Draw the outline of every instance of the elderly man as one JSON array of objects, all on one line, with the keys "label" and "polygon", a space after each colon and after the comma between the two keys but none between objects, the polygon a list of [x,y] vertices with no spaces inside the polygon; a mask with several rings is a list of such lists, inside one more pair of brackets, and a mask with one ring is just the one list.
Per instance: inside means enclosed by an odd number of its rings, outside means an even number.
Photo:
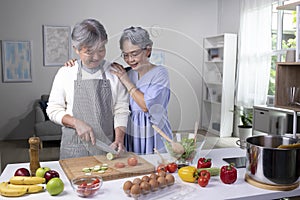
[{"label": "elderly man", "polygon": [[120,151],[124,150],[124,135],[127,124],[129,112],[128,95],[125,88],[116,75],[111,73],[111,64],[105,60],[106,50],[107,36],[105,28],[97,20],[91,19],[86,19],[80,23],[76,24],[72,32],[72,42],[75,52],[79,55],[80,59],[76,62],[74,67],[61,67],[55,76],[50,95],[47,109],[47,113],[50,119],[59,124],[63,125],[60,152],[60,159],[101,154],[105,152],[96,146],[94,141],[99,140]]}]

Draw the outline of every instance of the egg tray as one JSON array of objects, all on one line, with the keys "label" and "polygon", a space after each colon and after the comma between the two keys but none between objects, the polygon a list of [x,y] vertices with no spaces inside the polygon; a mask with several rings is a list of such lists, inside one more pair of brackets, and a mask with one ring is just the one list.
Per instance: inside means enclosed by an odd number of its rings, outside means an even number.
[{"label": "egg tray", "polygon": [[135,200],[141,199],[145,200],[164,199],[183,199],[188,195],[192,193],[195,189],[195,188],[184,185],[179,182],[175,181],[174,185],[168,186],[167,187],[162,189],[158,189],[157,191],[152,191],[147,194],[142,194],[138,197],[135,197],[135,198],[129,195],[126,195],[133,198],[131,199],[137,199]]},{"label": "egg tray", "polygon": [[[129,196],[127,197],[131,197],[134,199],[145,199],[147,200],[167,197],[168,196],[172,196],[172,197],[176,196],[180,197],[181,195],[182,197],[187,194],[186,193],[187,189],[182,187],[184,187],[185,186],[181,184],[176,182],[174,175],[174,183],[169,185],[168,184],[164,185],[166,186],[160,187],[158,185],[157,190],[153,191],[151,188],[148,193],[147,191],[146,193],[141,190],[140,189],[140,194],[136,195],[133,195],[129,192],[131,191],[124,191],[125,195]],[[134,182],[137,179],[142,179],[140,178],[136,178],[130,182]],[[157,177],[159,177],[158,174]],[[143,177],[145,177],[144,175]],[[124,183],[125,185],[125,182]]]}]

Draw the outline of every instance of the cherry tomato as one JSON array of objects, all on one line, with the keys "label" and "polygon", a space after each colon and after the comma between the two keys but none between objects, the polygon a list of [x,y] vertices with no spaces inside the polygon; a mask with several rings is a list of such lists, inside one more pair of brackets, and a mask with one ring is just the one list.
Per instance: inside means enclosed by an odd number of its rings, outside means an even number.
[{"label": "cherry tomato", "polygon": [[87,186],[87,182],[82,182],[81,185],[78,186],[78,188],[86,188]]},{"label": "cherry tomato", "polygon": [[211,176],[209,171],[205,170],[201,170],[199,174],[200,177],[204,177],[208,179],[209,181]]},{"label": "cherry tomato", "polygon": [[98,178],[96,179],[92,182],[93,185],[96,184],[100,183],[100,180]]},{"label": "cherry tomato", "polygon": [[169,163],[167,166],[167,171],[171,173],[174,173],[177,169],[178,167],[176,163],[172,162],[173,163]]},{"label": "cherry tomato", "polygon": [[198,180],[198,184],[202,187],[206,187],[208,185],[209,179],[208,179],[204,177],[199,177]]},{"label": "cherry tomato", "polygon": [[167,166],[164,164],[159,164],[157,167],[157,173],[159,173],[161,171],[167,172]]},{"label": "cherry tomato", "polygon": [[92,191],[93,190],[87,189],[85,189],[83,193],[84,196],[88,196],[91,195]]},{"label": "cherry tomato", "polygon": [[85,190],[87,187],[87,182],[82,182],[78,187],[77,192],[81,194],[84,194]]}]

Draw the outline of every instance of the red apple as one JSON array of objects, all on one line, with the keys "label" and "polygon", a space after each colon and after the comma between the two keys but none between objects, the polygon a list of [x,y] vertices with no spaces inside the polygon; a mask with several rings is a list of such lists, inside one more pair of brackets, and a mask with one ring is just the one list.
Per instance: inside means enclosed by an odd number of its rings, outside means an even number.
[{"label": "red apple", "polygon": [[46,179],[46,183],[48,183],[49,180],[56,177],[59,178],[59,173],[57,171],[53,170],[49,170],[45,172],[44,178]]},{"label": "red apple", "polygon": [[28,169],[24,168],[20,168],[16,170],[14,176],[30,176],[30,173]]}]

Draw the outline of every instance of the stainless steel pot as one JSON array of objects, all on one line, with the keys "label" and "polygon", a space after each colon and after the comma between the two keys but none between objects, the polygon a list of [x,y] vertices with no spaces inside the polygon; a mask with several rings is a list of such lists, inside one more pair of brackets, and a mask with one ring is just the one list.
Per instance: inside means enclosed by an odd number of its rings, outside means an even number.
[{"label": "stainless steel pot", "polygon": [[284,144],[284,145],[297,143],[299,140],[292,138],[288,137],[271,135],[265,136],[256,136],[250,137],[246,139],[247,145],[247,152],[246,173],[253,179],[260,182],[268,184],[277,185],[290,185],[299,181],[300,171],[300,148],[288,149],[282,149],[276,148],[280,145]]}]

